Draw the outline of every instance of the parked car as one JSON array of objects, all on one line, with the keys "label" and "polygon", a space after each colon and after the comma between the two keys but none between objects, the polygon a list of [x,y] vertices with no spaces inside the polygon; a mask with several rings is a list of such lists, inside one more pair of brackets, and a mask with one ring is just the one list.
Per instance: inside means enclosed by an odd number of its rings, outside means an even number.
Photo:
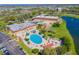
[{"label": "parked car", "polygon": [[6,55],[10,55],[10,54],[6,47],[4,47],[1,49],[4,54]]}]

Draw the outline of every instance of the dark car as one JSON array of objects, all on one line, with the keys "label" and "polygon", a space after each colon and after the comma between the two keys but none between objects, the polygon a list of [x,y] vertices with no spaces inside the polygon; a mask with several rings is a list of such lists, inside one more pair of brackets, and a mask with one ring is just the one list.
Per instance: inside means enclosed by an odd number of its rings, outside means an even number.
[{"label": "dark car", "polygon": [[4,47],[1,49],[4,54],[6,55],[10,55],[9,51],[5,48],[7,47]]}]

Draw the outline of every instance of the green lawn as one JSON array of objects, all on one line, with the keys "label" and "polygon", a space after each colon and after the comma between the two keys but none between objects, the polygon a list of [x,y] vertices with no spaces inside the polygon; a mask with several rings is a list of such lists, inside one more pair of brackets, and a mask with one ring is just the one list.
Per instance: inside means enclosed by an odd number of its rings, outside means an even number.
[{"label": "green lawn", "polygon": [[3,53],[0,49],[0,55],[3,55]]},{"label": "green lawn", "polygon": [[65,36],[65,32],[67,31],[65,22],[62,23],[62,25],[61,23],[59,27],[52,27],[49,29],[54,30],[55,34],[54,33],[55,37],[60,38],[64,36]]},{"label": "green lawn", "polygon": [[71,14],[63,13],[65,14],[61,14],[58,16],[62,17],[60,16],[67,16],[77,18],[79,18],[79,15]]},{"label": "green lawn", "polygon": [[24,52],[27,54],[32,55],[32,50],[29,48],[20,40],[19,42],[18,42],[21,47],[22,49],[23,47]]},{"label": "green lawn", "polygon": [[66,29],[66,24],[64,20],[61,25],[60,23],[60,26],[58,27],[53,27],[51,28],[55,30],[55,37],[60,38],[64,37],[67,44],[68,44],[69,48],[69,52],[71,52],[71,54],[76,54],[75,49],[75,48],[74,44],[73,39],[70,34],[67,28]]}]

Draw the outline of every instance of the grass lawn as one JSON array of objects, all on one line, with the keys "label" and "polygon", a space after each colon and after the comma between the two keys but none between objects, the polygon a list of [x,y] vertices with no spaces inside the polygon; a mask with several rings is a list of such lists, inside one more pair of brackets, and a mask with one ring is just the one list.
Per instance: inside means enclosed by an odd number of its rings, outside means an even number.
[{"label": "grass lawn", "polygon": [[51,27],[50,29],[54,30],[55,34],[54,33],[55,37],[60,38],[64,36],[65,36],[66,32],[67,31],[65,22],[62,23],[62,25],[61,23],[59,27]]},{"label": "grass lawn", "polygon": [[65,37],[65,40],[68,42],[65,42],[69,44],[68,47],[69,45],[69,50],[71,53],[72,54],[76,54],[75,48],[74,44],[73,39],[70,34],[67,28],[66,29],[66,24],[64,20],[61,25],[60,23],[60,26],[58,27],[53,27],[51,28],[55,30],[55,37],[60,38]]},{"label": "grass lawn", "polygon": [[29,55],[32,55],[32,50],[25,45],[20,38],[19,42],[18,42],[21,47],[22,49],[23,47],[24,52]]},{"label": "grass lawn", "polygon": [[0,55],[3,55],[3,53],[0,49]]},{"label": "grass lawn", "polygon": [[79,18],[79,15],[71,14],[63,13],[65,14],[61,14],[58,16],[62,17],[60,16],[67,16],[77,18]]}]

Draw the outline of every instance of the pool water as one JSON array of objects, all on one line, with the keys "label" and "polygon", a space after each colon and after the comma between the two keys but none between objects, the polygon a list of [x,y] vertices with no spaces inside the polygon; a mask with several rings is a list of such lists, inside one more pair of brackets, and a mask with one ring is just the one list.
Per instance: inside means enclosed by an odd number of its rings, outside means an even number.
[{"label": "pool water", "polygon": [[42,42],[42,37],[40,35],[36,34],[31,34],[29,38],[33,43],[37,44],[41,44]]}]

